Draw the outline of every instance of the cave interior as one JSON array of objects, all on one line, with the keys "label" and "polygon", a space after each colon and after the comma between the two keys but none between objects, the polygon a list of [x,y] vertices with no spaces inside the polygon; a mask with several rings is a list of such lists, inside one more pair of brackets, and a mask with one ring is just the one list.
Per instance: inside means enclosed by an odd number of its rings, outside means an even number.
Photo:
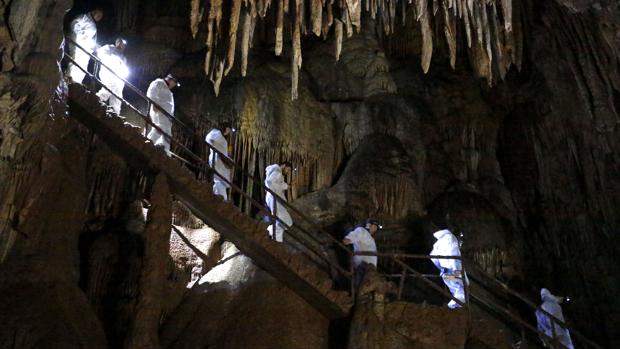
[{"label": "cave interior", "polygon": [[[620,2],[613,0],[177,0],[5,0],[0,2],[0,320],[0,348],[464,348],[539,348],[541,344],[519,324],[476,303],[457,310],[446,308],[447,298],[428,284],[445,288],[429,258],[413,259],[407,263],[424,277],[403,277],[400,259],[380,256],[376,272],[368,274],[357,298],[349,298],[350,281],[329,265],[349,267],[348,252],[335,245],[351,230],[371,216],[384,226],[375,236],[378,252],[392,255],[429,255],[436,230],[448,229],[458,235],[466,265],[472,264],[470,290],[494,301],[530,325],[537,322],[532,308],[494,283],[502,284],[538,305],[541,287],[571,299],[562,305],[567,325],[580,333],[572,338],[577,348],[620,348],[620,272],[618,267],[620,223]],[[105,45],[122,36],[127,42],[128,82],[145,94],[150,82],[172,72],[182,85],[174,89],[175,117],[184,127],[172,127],[172,151],[182,159],[170,158],[143,141],[148,106],[141,94],[125,86],[120,120],[94,97],[101,84],[89,75],[82,84],[65,79],[71,21],[96,7],[105,14],[97,24],[97,44]],[[286,247],[267,241],[263,214],[265,166],[289,160],[295,169],[285,178],[291,186],[286,194],[298,232],[321,230],[317,245],[329,262],[314,261],[321,272],[289,272],[308,248],[292,242]],[[200,191],[211,186],[209,173],[187,153],[204,162],[210,156],[204,135],[225,123],[237,129],[229,138],[228,151],[235,165],[230,203]],[[335,304],[348,303],[344,316],[330,318],[311,299],[318,292]],[[306,295],[296,278],[302,275],[317,282]],[[232,231],[216,228],[221,220],[233,225]],[[82,121],[102,119],[100,129]],[[480,282],[473,268],[492,281]],[[283,265],[271,266],[268,258],[277,258]],[[95,60],[86,69],[93,73]]]}]

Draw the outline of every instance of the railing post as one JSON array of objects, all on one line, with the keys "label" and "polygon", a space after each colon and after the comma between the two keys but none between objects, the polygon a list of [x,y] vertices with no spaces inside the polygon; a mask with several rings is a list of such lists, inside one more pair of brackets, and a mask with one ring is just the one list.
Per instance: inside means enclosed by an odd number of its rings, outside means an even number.
[{"label": "railing post", "polygon": [[351,297],[353,301],[355,301],[356,285],[355,271],[354,262],[354,254],[350,254],[350,263],[351,287]]},{"label": "railing post", "polygon": [[278,201],[276,195],[272,195],[273,199],[274,208],[273,212],[273,216],[275,217],[272,227],[272,239],[276,241],[277,241],[277,209]]},{"label": "railing post", "polygon": [[403,266],[402,272],[400,280],[397,298],[400,301],[402,298],[402,293],[403,291],[406,274],[406,267]]},{"label": "railing post", "polygon": [[469,288],[467,276],[464,263],[463,263],[461,259],[461,280],[463,284],[464,290],[464,294],[465,298],[464,299],[464,303],[469,306]]}]

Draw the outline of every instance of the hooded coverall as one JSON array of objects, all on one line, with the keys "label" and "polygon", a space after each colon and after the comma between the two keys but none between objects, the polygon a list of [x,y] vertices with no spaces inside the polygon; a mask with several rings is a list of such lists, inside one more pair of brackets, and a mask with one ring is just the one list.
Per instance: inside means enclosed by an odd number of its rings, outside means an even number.
[{"label": "hooded coverall", "polygon": [[120,114],[122,102],[117,96],[122,97],[124,82],[121,78],[126,79],[130,73],[124,55],[115,45],[109,44],[97,49],[96,54],[104,65],[100,67],[99,78],[102,84],[108,88],[102,87],[96,95],[104,102],[108,102],[110,106],[116,114]]},{"label": "hooded coverall", "polygon": [[[467,282],[467,279],[462,270],[462,264],[460,259],[430,259],[440,271],[440,275],[453,296],[453,297],[465,303],[465,293],[463,279]],[[433,234],[437,240],[434,244],[430,255],[443,256],[461,256],[458,239],[448,230],[440,230]],[[461,306],[452,299],[447,305],[451,308],[456,308]]]},{"label": "hooded coverall", "polygon": [[[562,327],[556,323],[547,315],[537,310],[536,313],[538,330],[542,332],[550,338],[556,340],[566,348],[570,349],[574,348],[568,329]],[[541,295],[542,303],[541,308],[548,313],[552,315],[556,318],[564,322],[563,313],[560,304],[563,300],[563,298],[552,295],[546,288],[541,288]]]},{"label": "hooded coverall", "polygon": [[[151,82],[147,91],[147,97],[155,102],[159,107],[163,108],[166,112],[172,116],[174,115],[174,98],[172,93],[165,80],[160,78],[158,78]],[[172,136],[172,120],[158,108],[152,105],[149,112],[149,115],[153,123],[159,127],[167,135]],[[170,139],[155,128],[152,128],[146,137],[152,141],[154,145],[158,146],[163,145],[166,152],[170,157]]]},{"label": "hooded coverall", "polygon": [[[222,196],[226,200],[228,199],[227,190],[230,187],[228,183],[231,181],[231,171],[225,164],[218,153],[210,149],[209,160],[209,165],[218,173],[214,175],[213,194]],[[207,135],[205,139],[206,142],[225,155],[228,156],[228,143],[225,137],[219,129],[212,129]]]},{"label": "hooded coverall", "polygon": [[69,62],[67,75],[71,77],[74,82],[81,83],[85,77],[86,73],[79,68],[80,67],[87,70],[90,57],[87,53],[92,53],[96,46],[96,40],[97,32],[96,23],[90,13],[77,16],[71,23],[70,26],[71,31],[70,38],[83,48],[86,52],[72,44],[68,45],[70,54],[71,56],[77,64],[77,66]]},{"label": "hooded coverall", "polygon": [[[272,214],[280,220],[269,226],[268,230],[271,237],[277,241],[282,243],[284,230],[286,230],[286,226],[290,226],[293,224],[292,218],[285,207],[277,202],[277,201],[272,194],[268,192],[266,195],[266,203]],[[285,181],[279,164],[273,164],[266,168],[265,186],[276,194],[281,201],[286,201],[286,197],[284,191],[288,189],[288,185]],[[274,233],[274,225],[276,230]],[[285,227],[282,223],[286,224]]]}]

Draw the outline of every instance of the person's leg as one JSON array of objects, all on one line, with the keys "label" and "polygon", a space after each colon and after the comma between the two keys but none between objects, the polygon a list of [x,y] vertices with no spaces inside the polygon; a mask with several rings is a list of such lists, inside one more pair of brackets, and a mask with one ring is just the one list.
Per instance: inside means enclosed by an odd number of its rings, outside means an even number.
[{"label": "person's leg", "polygon": [[275,240],[278,242],[283,242],[283,238],[284,232],[285,231],[284,227],[280,222],[276,223],[276,233]]},{"label": "person's leg", "polygon": [[[153,144],[157,144],[156,143],[161,135],[161,134],[156,128],[151,125],[150,126],[150,130],[148,134],[147,133],[147,137]],[[158,125],[159,121],[159,117],[158,117],[157,113],[152,110],[151,111],[149,115],[151,120],[153,124]]]},{"label": "person's leg", "polygon": [[[463,283],[462,280],[450,275],[443,274],[442,278],[444,282],[449,289],[454,298],[458,299],[462,302],[465,302]],[[461,306],[458,303],[451,299],[448,305],[451,308],[456,308]]]},{"label": "person's leg", "polygon": [[87,70],[90,57],[87,53],[79,49],[75,48],[72,56],[77,64],[77,66],[72,63],[69,63],[68,70],[68,74],[74,82],[78,83],[82,83],[86,73],[79,68],[80,66],[85,70]]},{"label": "person's leg", "polygon": [[110,97],[110,93],[106,88],[102,87],[96,94],[99,98],[101,102],[108,102],[108,101]]},{"label": "person's leg", "polygon": [[170,145],[172,133],[172,122],[166,115],[160,114],[158,116],[158,121],[157,126],[164,132],[158,132],[159,136],[158,140],[155,143],[156,146],[163,146],[168,156],[170,156]]},{"label": "person's leg", "polygon": [[355,279],[354,277],[355,287],[357,289],[359,289],[363,282],[367,271],[368,269],[368,263],[364,262],[362,262],[354,269]]},{"label": "person's leg", "polygon": [[571,339],[569,331],[566,329],[562,328],[559,332],[558,339],[559,343],[560,343],[565,347],[568,349],[572,349],[575,347],[574,346]]},{"label": "person's leg", "polygon": [[123,89],[125,86],[125,84],[122,84],[116,83],[112,89],[113,92],[114,90],[114,95],[110,93],[110,105],[116,114],[121,115],[121,107],[123,103],[120,98],[119,98],[115,96],[123,97]]},{"label": "person's leg", "polygon": [[269,237],[272,239],[274,239],[274,230],[275,224],[270,224],[272,225],[269,225],[267,229]]},{"label": "person's leg", "polygon": [[213,189],[213,193],[222,197],[223,197],[224,200],[228,200],[227,195],[226,186],[219,180],[218,179],[214,179]]}]

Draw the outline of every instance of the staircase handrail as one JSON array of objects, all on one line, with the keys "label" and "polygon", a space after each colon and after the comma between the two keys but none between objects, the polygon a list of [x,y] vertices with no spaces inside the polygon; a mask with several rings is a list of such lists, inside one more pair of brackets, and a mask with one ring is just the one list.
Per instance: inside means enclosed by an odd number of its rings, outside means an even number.
[{"label": "staircase handrail", "polygon": [[[104,88],[121,101],[133,110],[151,126],[159,131],[165,137],[175,144],[179,146],[197,162],[208,167],[212,173],[224,181],[233,190],[249,200],[252,205],[259,209],[259,213],[263,213],[274,221],[276,221],[288,228],[288,235],[294,238],[301,243],[304,247],[309,249],[318,257],[323,260],[329,265],[340,271],[346,278],[351,278],[351,272],[347,271],[334,261],[328,259],[323,251],[317,251],[312,247],[305,243],[290,230],[293,226],[289,226],[279,218],[271,213],[265,206],[257,201],[236,185],[228,180],[209,165],[208,162],[200,157],[180,142],[153,123],[149,117],[135,107],[121,96],[119,96],[108,87],[102,83],[100,79],[77,63],[71,55],[65,53],[65,57],[76,66],[85,73],[100,84]],[[147,97],[138,89],[129,82],[119,76],[115,73],[94,55],[83,48],[70,38],[65,38],[78,48],[87,53],[95,62],[111,71],[139,96],[145,99],[157,107],[168,118],[173,122],[180,122],[164,109]],[[256,180],[236,164],[229,157],[222,153],[206,142],[205,143],[209,148],[213,150],[221,156],[224,156],[237,169],[243,174],[253,180]],[[172,152],[169,153],[187,164],[194,167],[199,171],[204,173],[205,168],[193,165],[182,157]],[[350,254],[351,252],[347,247],[329,234],[319,228],[317,230],[322,231],[334,241],[342,245],[343,249]],[[294,226],[313,239],[318,242],[315,236],[307,231],[299,225]],[[285,202],[276,194],[259,181],[265,190],[272,193],[278,202]],[[313,226],[317,227],[316,224],[303,215],[300,215]],[[291,206],[284,204],[285,208]],[[186,125],[184,128],[189,129]]]},{"label": "staircase handrail", "polygon": [[[372,256],[388,258],[403,268],[403,278],[405,274],[405,271],[409,272],[419,278],[425,283],[443,295],[446,296],[461,306],[466,306],[466,303],[458,299],[444,289],[428,279],[425,275],[419,272],[401,260],[401,258],[424,259],[453,259],[460,260],[463,258],[459,256],[431,255],[408,254],[398,253],[384,253],[372,251],[357,251],[352,254],[355,256]],[[461,277],[459,277],[463,282],[465,293],[465,299],[467,300],[469,292],[467,283],[465,278],[466,272],[463,268]],[[398,294],[402,293],[403,281],[399,286]],[[386,274],[380,273],[380,274],[384,275]]]},{"label": "staircase handrail", "polygon": [[[545,338],[551,341],[553,339],[529,323],[525,320],[514,314],[509,310],[493,302],[483,299],[471,291],[466,280],[471,279],[471,275],[467,275],[465,267],[466,267],[465,259],[461,256],[429,255],[400,253],[385,253],[370,251],[357,251],[353,255],[370,256],[374,256],[387,258],[395,262],[403,268],[403,274],[401,275],[401,281],[398,292],[401,293],[404,284],[405,270],[410,271],[413,275],[444,295],[458,303],[459,305],[464,306],[465,304],[444,289],[431,281],[429,275],[422,274],[401,260],[402,259],[424,259],[428,260],[435,259],[453,259],[462,261],[462,275],[460,278],[463,282],[466,301],[470,299],[487,307],[498,313],[502,314],[514,322],[515,322],[541,338]],[[556,343],[563,348],[567,348],[560,343]],[[596,346],[594,347],[598,349],[603,349]]]},{"label": "staircase handrail", "polygon": [[[273,191],[266,186],[259,180],[233,161],[228,155],[221,152],[206,141],[205,143],[208,148],[220,156],[225,158],[227,163],[240,172],[245,177],[255,182],[260,183],[260,186],[267,192],[272,194],[278,203],[296,214],[318,231],[328,237],[330,240],[350,254],[350,250],[339,240],[334,237],[323,229],[310,218],[283,199]],[[88,54],[91,58],[95,60],[96,64],[106,67],[127,86],[141,98],[146,100],[151,105],[155,106],[169,119],[174,123],[178,123],[183,126],[186,130],[193,133],[193,130],[172,115],[128,81],[121,77],[104,64],[100,59],[80,46],[72,38],[65,38],[70,42],[77,47]],[[182,146],[184,150],[197,157],[197,161],[206,162],[186,147]],[[174,141],[179,144],[172,136],[165,133],[158,127],[155,128],[166,137]],[[143,117],[142,113],[133,106],[131,108]],[[129,105],[131,105],[121,97],[114,95]],[[94,77],[94,75],[86,71],[87,75]],[[152,121],[148,124],[155,126]],[[110,89],[106,88],[110,93]],[[99,79],[96,80],[101,83]]]}]

